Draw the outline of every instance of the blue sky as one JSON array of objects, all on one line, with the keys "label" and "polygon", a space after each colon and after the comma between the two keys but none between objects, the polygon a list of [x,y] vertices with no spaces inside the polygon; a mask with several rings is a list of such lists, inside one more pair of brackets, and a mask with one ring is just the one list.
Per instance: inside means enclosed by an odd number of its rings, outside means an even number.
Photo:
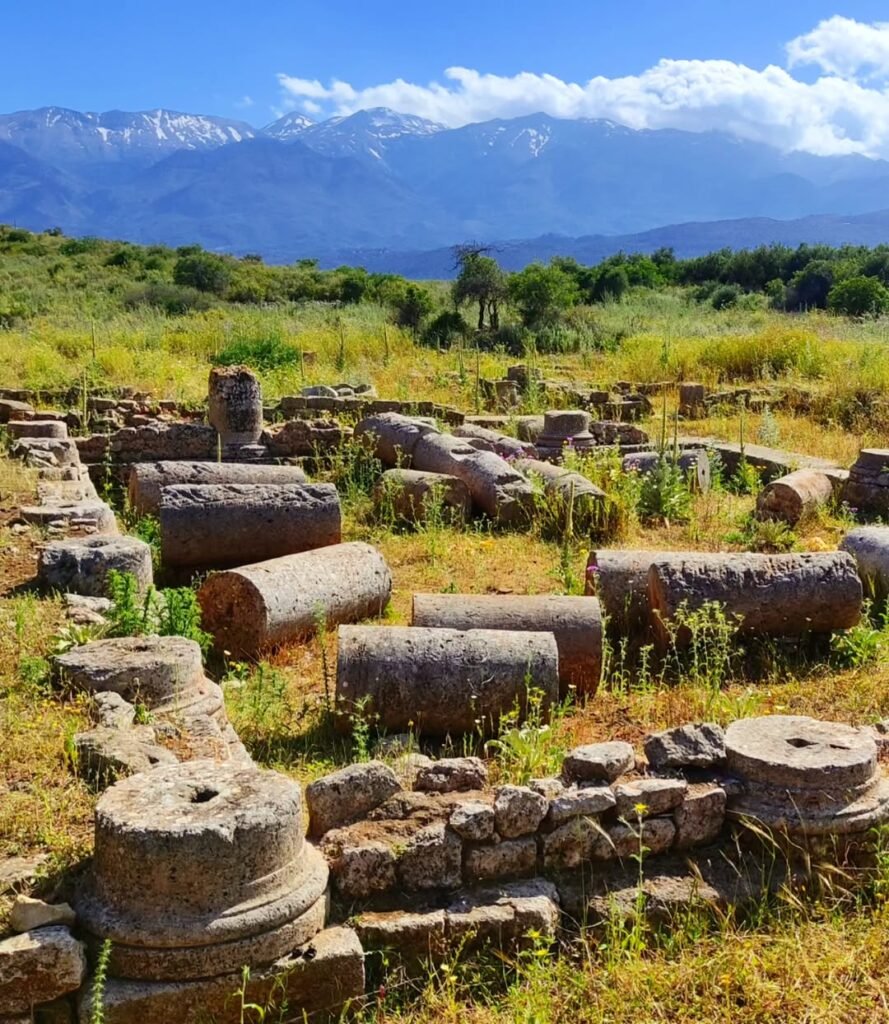
[{"label": "blue sky", "polygon": [[167,108],[237,117],[261,126],[283,110],[302,108],[319,117],[381,103],[453,124],[544,109],[558,116],[608,116],[639,127],[707,128],[726,124],[738,133],[774,142],[790,129],[793,143],[815,151],[881,152],[889,146],[889,28],[873,24],[889,17],[889,4],[864,1],[840,5],[812,0],[636,0],[630,5],[611,0],[399,2],[296,2],[173,0],[6,0],[0,6],[4,58],[0,81],[0,111],[54,104],[89,110]]}]

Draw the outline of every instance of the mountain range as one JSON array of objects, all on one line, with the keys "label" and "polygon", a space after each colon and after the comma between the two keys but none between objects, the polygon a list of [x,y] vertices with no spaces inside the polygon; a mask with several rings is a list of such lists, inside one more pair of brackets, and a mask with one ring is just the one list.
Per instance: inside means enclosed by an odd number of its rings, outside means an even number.
[{"label": "mountain range", "polygon": [[261,129],[237,120],[167,111],[86,113],[51,107],[0,115],[0,222],[172,245],[196,243],[221,251],[256,252],[277,263],[313,256],[328,264],[344,258],[419,276],[425,266],[442,269],[448,247],[469,240],[500,243],[505,262],[521,264],[557,252],[599,258],[619,248],[654,248],[654,238],[689,255],[707,240],[733,246],[773,241],[851,241],[889,238],[889,215],[871,214],[889,207],[889,162],[856,156],[821,157],[738,139],[728,133],[636,130],[605,120],[561,119],[539,114],[449,128],[426,119],[379,108],[318,122],[294,112]]}]

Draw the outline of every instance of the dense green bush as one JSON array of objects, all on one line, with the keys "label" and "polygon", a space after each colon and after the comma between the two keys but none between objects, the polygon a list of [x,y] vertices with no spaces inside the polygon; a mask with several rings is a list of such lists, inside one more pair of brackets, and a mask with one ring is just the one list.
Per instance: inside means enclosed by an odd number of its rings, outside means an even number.
[{"label": "dense green bush", "polygon": [[889,291],[880,281],[873,277],[855,276],[837,284],[829,292],[827,302],[828,307],[833,313],[854,317],[883,314],[889,307]]},{"label": "dense green bush", "polygon": [[301,359],[301,353],[297,348],[278,337],[271,336],[258,339],[241,339],[234,341],[221,350],[213,360],[214,364],[224,366],[247,365],[264,373],[284,366],[298,364]]}]

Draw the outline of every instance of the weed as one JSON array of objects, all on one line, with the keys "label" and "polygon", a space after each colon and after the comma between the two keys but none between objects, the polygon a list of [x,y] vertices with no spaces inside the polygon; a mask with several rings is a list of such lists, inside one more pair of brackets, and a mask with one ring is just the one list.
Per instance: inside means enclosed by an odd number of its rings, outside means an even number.
[{"label": "weed", "polygon": [[113,607],[108,614],[108,626],[106,632],[108,636],[134,636],[152,634],[164,636],[182,636],[197,642],[205,652],[209,648],[212,638],[201,627],[201,612],[195,591],[188,587],[157,590],[152,586],[140,595],[137,579],[133,575],[112,570],[108,573],[108,588]]},{"label": "weed", "polygon": [[[526,700],[524,708],[518,703],[509,711],[502,715],[498,724],[496,737],[486,741],[484,750],[495,758],[499,776],[506,782],[525,785],[531,778],[549,775],[557,771],[566,751],[559,726],[572,707],[572,697],[554,707],[550,706],[543,691],[533,687],[528,679]],[[485,723],[478,722],[480,731],[484,731]]]},{"label": "weed", "polygon": [[105,990],[112,950],[112,940],[105,938],[99,949],[93,974],[89,1024],[105,1024]]}]

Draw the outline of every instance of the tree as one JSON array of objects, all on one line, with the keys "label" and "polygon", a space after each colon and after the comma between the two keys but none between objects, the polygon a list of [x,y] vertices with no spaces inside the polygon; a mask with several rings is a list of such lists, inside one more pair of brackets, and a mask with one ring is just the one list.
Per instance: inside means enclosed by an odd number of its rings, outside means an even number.
[{"label": "tree", "polygon": [[496,260],[486,254],[487,250],[483,247],[463,246],[455,250],[456,264],[459,268],[459,273],[452,287],[452,295],[455,305],[459,306],[466,302],[475,302],[478,307],[477,328],[481,331],[485,329],[485,318],[488,317],[488,326],[493,330],[499,329],[499,305],[507,295],[506,280],[502,270]]},{"label": "tree", "polygon": [[427,290],[415,284],[408,284],[403,293],[394,305],[396,323],[400,326],[408,328],[416,333],[425,318],[433,308],[433,299]]},{"label": "tree", "polygon": [[818,259],[810,262],[794,275],[787,290],[787,305],[789,309],[814,308],[826,308],[828,295],[835,282],[835,269],[827,260]]},{"label": "tree", "polygon": [[177,259],[173,269],[173,281],[178,285],[195,288],[200,291],[221,295],[225,292],[231,276],[229,268],[225,260],[210,253],[199,252],[180,255]]},{"label": "tree", "polygon": [[851,317],[859,317],[882,314],[889,309],[889,291],[880,281],[873,277],[858,276],[849,278],[834,286],[828,294],[827,305],[832,312]]},{"label": "tree", "polygon": [[629,279],[625,267],[618,265],[613,265],[605,268],[599,273],[592,288],[591,300],[595,302],[620,301],[629,287]]},{"label": "tree", "polygon": [[558,266],[545,266],[540,263],[533,263],[508,278],[508,291],[510,299],[517,308],[524,326],[535,328],[556,320],[558,314],[577,302],[579,295],[578,287],[573,277]]}]

